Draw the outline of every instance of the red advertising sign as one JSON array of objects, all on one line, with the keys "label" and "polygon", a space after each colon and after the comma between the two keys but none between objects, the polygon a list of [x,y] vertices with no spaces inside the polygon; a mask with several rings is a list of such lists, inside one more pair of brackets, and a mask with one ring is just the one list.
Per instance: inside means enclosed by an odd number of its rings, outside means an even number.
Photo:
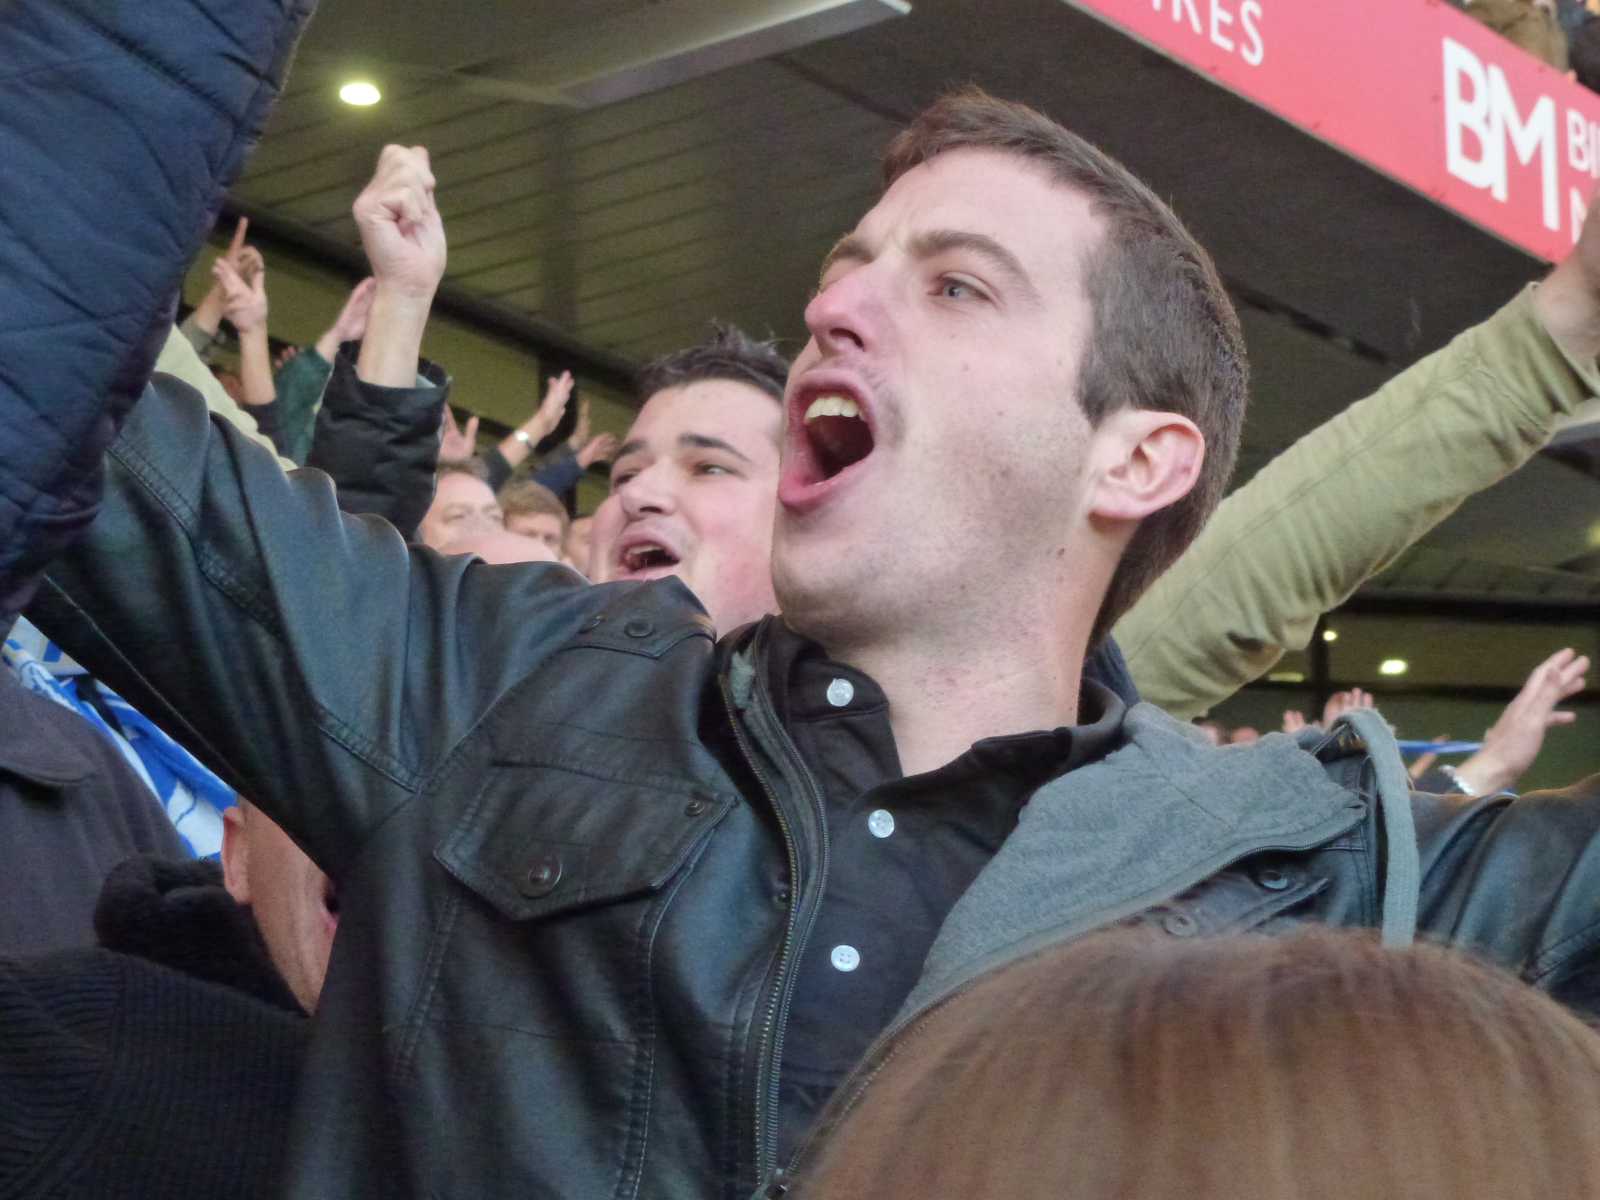
[{"label": "red advertising sign", "polygon": [[1543,259],[1558,260],[1575,239],[1600,172],[1600,98],[1439,0],[1065,0]]}]

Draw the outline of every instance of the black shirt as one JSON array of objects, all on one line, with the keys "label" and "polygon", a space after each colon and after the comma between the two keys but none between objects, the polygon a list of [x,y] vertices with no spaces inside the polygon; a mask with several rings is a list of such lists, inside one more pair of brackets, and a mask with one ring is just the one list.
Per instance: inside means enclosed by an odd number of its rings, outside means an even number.
[{"label": "black shirt", "polygon": [[823,795],[829,862],[823,898],[798,966],[782,1055],[780,1161],[787,1160],[827,1099],[911,992],[939,927],[955,903],[1011,832],[1028,797],[1044,782],[1107,753],[1117,743],[1126,705],[1110,690],[1086,680],[1081,705],[1087,724],[982,740],[943,768],[904,778],[889,722],[889,702],[875,683],[860,671],[827,660],[819,647],[777,625],[772,639],[771,688],[782,720]]}]

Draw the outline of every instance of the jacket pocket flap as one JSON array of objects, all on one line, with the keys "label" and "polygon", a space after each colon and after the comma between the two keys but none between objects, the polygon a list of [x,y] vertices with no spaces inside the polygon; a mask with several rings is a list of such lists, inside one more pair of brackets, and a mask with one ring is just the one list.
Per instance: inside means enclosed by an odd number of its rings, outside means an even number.
[{"label": "jacket pocket flap", "polygon": [[1175,936],[1236,934],[1257,930],[1328,888],[1329,879],[1308,874],[1302,869],[1271,864],[1249,869],[1236,868],[1222,871],[1167,903],[1140,915],[1139,924],[1154,924]]},{"label": "jacket pocket flap", "polygon": [[675,875],[736,801],[736,796],[701,790],[648,788],[551,767],[503,768],[495,771],[478,798],[435,852],[434,858],[456,878],[511,920],[528,920],[659,890]]}]

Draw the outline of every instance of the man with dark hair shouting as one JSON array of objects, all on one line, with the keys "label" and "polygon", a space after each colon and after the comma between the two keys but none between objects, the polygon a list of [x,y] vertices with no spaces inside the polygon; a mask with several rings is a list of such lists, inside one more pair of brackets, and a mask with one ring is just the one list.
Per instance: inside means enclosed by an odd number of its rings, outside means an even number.
[{"label": "man with dark hair shouting", "polygon": [[[1177,937],[1314,920],[1455,937],[1575,1004],[1592,1004],[1596,805],[1536,800],[1411,808],[1391,759],[1339,725],[1315,755],[1281,737],[1249,751],[1214,751],[1163,714],[1080,679],[1079,663],[1152,576],[1181,551],[1221,492],[1242,417],[1246,373],[1236,320],[1208,259],[1160,202],[1119,166],[1036,112],[966,93],[926,111],[892,148],[884,196],[829,256],[783,401],[772,576],[782,613],[718,639],[678,579],[587,586],[559,565],[495,566],[409,547],[383,523],[343,518],[316,472],[288,476],[185,397],[149,388],[108,456],[109,502],[87,537],[53,568],[36,606],[39,623],[145,710],[159,713],[302,844],[339,886],[341,917],[293,1136],[290,1191],[298,1196],[742,1197],[782,1176],[816,1111],[874,1037],[1029,949],[1121,921],[1147,921]],[[358,372],[369,386],[408,386],[445,254],[426,152],[389,147],[355,208],[388,338],[363,345]],[[1543,289],[1570,332],[1600,329],[1600,301],[1582,262],[1559,270]],[[39,395],[36,407],[81,415],[98,397]],[[181,661],[161,652],[177,630],[191,650]]]}]

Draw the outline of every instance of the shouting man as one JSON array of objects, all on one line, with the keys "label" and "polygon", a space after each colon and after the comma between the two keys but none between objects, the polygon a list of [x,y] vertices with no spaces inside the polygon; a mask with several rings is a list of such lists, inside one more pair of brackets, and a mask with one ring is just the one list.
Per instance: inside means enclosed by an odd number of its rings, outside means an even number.
[{"label": "shouting man", "polygon": [[[969,93],[924,112],[890,149],[885,195],[829,256],[783,402],[771,581],[781,610],[723,642],[676,578],[590,587],[557,565],[498,567],[409,547],[383,523],[344,518],[315,472],[292,477],[157,378],[109,452],[106,510],[53,570],[36,606],[39,624],[147,711],[157,711],[302,844],[338,885],[342,911],[294,1129],[292,1195],[740,1196],[783,1173],[816,1110],[874,1036],[1029,950],[1122,920],[1148,920],[1175,936],[1317,919],[1408,936],[1420,913],[1430,933],[1458,938],[1573,1003],[1592,1004],[1593,805],[1534,800],[1415,812],[1353,737],[1332,739],[1326,764],[1282,738],[1246,752],[1212,750],[1160,712],[1081,681],[1079,663],[1144,586],[1181,552],[1221,493],[1241,422],[1246,376],[1237,323],[1208,259],[1161,203],[1121,167],[1038,113]],[[408,386],[446,253],[426,152],[390,146],[355,209],[389,338],[363,345],[358,372],[371,387]],[[0,418],[94,429],[109,401],[82,388],[16,399]],[[1600,326],[1595,289],[1572,274],[1550,280],[1575,326]]]}]

